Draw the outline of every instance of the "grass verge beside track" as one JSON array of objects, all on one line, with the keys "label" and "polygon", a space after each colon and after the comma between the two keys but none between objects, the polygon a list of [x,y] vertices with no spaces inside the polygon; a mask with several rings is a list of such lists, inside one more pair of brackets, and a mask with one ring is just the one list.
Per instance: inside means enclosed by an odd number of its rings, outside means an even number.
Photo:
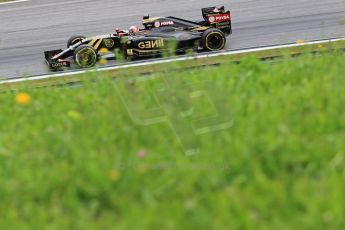
[{"label": "grass verge beside track", "polygon": [[91,76],[75,87],[54,87],[34,89],[29,85],[21,85],[13,92],[6,91],[0,94],[1,107],[0,114],[0,228],[46,228],[129,229],[133,228],[150,229],[302,229],[345,229],[343,195],[345,191],[345,152],[345,101],[344,54],[328,54],[320,56],[305,55],[292,60],[288,59],[275,63],[263,63],[252,57],[245,58],[239,65],[226,63],[217,67],[170,72],[170,68],[179,68],[176,64],[166,66],[166,70],[144,78],[137,76],[136,72],[112,81],[109,77]]}]

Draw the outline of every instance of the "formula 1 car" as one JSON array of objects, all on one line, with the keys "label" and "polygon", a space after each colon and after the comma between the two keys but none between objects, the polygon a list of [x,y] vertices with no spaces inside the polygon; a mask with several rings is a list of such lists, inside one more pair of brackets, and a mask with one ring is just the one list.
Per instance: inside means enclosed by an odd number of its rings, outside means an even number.
[{"label": "formula 1 car", "polygon": [[120,51],[124,57],[130,60],[140,58],[147,58],[160,56],[169,49],[173,42],[175,45],[175,53],[179,54],[184,53],[190,50],[197,51],[218,51],[224,48],[226,41],[226,37],[232,33],[230,11],[226,11],[223,7],[211,7],[202,9],[203,20],[198,22],[191,21],[171,16],[167,17],[150,18],[148,15],[143,17],[143,29],[133,28],[127,31],[116,29],[115,33],[87,38],[83,36],[74,36],[69,39],[67,43],[67,49],[54,50],[45,52],[45,58],[48,65],[51,70],[59,71],[71,66],[71,59],[73,58],[76,65],[81,68],[89,68],[95,66],[97,62],[105,52],[104,50],[115,53],[116,49]]}]

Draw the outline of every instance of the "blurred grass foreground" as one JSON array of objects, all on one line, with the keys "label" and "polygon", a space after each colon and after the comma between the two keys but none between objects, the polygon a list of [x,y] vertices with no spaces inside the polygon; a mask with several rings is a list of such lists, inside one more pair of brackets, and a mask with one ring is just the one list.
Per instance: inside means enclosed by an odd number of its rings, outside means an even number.
[{"label": "blurred grass foreground", "polygon": [[345,74],[344,56],[340,54],[317,56],[308,55],[272,63],[263,63],[253,58],[246,58],[239,64],[226,64],[216,67],[199,68],[182,71],[168,71],[148,76],[132,76],[111,80],[97,76],[85,76],[86,81],[72,87],[31,88],[23,86],[20,90],[0,94],[1,107],[0,158],[0,228],[23,229],[56,229],[67,228],[90,229],[297,229],[344,229],[345,159]]}]

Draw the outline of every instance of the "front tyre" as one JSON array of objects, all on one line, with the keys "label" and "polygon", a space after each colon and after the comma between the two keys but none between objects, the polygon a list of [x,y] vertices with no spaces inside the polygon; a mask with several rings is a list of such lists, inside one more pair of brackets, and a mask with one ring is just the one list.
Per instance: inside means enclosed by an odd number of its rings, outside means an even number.
[{"label": "front tyre", "polygon": [[80,42],[84,39],[86,38],[83,36],[75,35],[77,36],[73,36],[68,40],[67,44],[67,48],[69,48],[69,47],[74,45]]},{"label": "front tyre", "polygon": [[95,65],[97,62],[98,57],[97,52],[92,46],[86,45],[80,45],[74,52],[74,60],[77,65],[82,68],[89,68],[95,66]]},{"label": "front tyre", "polygon": [[222,50],[225,46],[226,42],[226,38],[224,34],[221,30],[213,28],[210,28],[203,33],[202,38],[202,45],[204,50],[207,51],[217,51]]}]

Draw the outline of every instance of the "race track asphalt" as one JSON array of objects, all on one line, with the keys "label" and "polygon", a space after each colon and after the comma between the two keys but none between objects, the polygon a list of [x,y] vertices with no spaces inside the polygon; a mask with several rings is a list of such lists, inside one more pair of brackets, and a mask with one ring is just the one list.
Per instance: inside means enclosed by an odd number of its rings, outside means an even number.
[{"label": "race track asphalt", "polygon": [[274,45],[293,42],[299,39],[308,40],[345,36],[345,0],[325,0],[321,1],[309,0],[221,0],[217,1],[197,0],[175,0],[171,1],[165,0],[71,0],[29,0],[31,1],[0,5],[0,79],[49,73],[44,62],[43,54],[45,50],[64,48],[69,37],[74,34],[91,35],[111,33],[115,27],[128,28],[132,25],[140,25],[143,15],[160,16],[166,16],[170,15],[192,19],[201,19],[200,8],[212,5],[224,5],[231,10],[233,23],[233,34],[229,39],[227,46],[229,50],[255,47],[269,45]]}]

